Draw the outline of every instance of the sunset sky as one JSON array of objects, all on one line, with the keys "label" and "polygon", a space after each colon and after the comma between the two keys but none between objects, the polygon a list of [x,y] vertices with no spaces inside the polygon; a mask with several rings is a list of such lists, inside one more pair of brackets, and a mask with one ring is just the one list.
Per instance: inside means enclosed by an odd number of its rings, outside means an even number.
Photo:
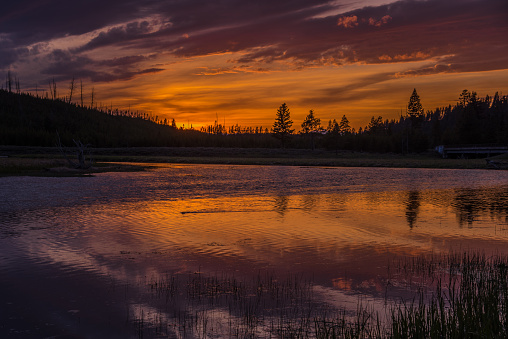
[{"label": "sunset sky", "polygon": [[508,95],[508,0],[435,0],[409,1],[371,0],[366,1],[344,0],[331,1],[319,0],[174,0],[37,0],[16,0],[2,3],[0,14],[0,75],[4,80],[9,69],[20,81],[22,90],[41,94],[49,89],[49,81],[57,81],[59,96],[69,95],[70,80],[83,81],[85,103],[89,103],[93,85],[97,102],[114,107],[149,112],[162,118],[174,118],[179,126],[191,124],[195,127],[213,123],[217,115],[221,123],[271,127],[278,106],[286,101],[297,130],[311,108],[325,126],[328,120],[346,115],[354,127],[365,126],[373,115],[391,119],[399,117],[415,87],[426,110],[455,103],[462,89],[475,90],[480,96],[491,95],[498,91]]}]

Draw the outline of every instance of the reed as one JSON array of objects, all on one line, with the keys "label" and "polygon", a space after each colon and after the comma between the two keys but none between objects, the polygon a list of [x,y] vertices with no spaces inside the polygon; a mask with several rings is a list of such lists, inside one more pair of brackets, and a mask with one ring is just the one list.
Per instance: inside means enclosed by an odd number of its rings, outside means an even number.
[{"label": "reed", "polygon": [[[375,310],[369,304],[365,305],[359,300],[356,312],[331,306],[314,295],[314,283],[301,275],[295,275],[282,279],[273,274],[261,273],[250,280],[241,280],[229,275],[206,276],[200,273],[184,275],[176,274],[151,279],[145,283],[159,313],[155,316],[141,313],[146,319],[136,319],[136,330],[139,336],[159,336],[199,338],[219,337],[234,338],[466,338],[508,338],[508,256],[487,256],[477,252],[453,253],[448,255],[407,258],[392,264],[387,285],[387,301],[384,313]],[[407,292],[404,299],[401,291]]]},{"label": "reed", "polygon": [[433,270],[437,267],[447,268],[447,272],[442,270],[428,277],[437,281],[430,299],[422,288],[411,302],[402,302],[392,309],[391,337],[397,338],[508,338],[507,310],[508,306],[508,258],[498,256],[488,257],[483,254],[472,252],[466,252],[460,256],[456,254],[445,257],[441,262],[425,264],[415,268],[415,273],[424,270]]}]

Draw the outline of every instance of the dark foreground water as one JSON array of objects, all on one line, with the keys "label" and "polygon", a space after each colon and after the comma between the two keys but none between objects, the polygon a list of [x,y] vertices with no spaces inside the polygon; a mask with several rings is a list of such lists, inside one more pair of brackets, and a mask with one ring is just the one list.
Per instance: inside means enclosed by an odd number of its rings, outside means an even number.
[{"label": "dark foreground water", "polygon": [[285,319],[301,319],[301,309],[355,312],[360,303],[379,310],[393,299],[407,297],[409,292],[389,274],[388,267],[404,258],[453,251],[481,251],[488,254],[508,254],[508,171],[351,168],[326,168],[205,165],[162,165],[155,170],[139,173],[104,173],[94,177],[64,178],[0,177],[0,338],[34,338],[64,335],[91,338],[168,337],[172,338],[239,337],[277,337],[274,324]]}]

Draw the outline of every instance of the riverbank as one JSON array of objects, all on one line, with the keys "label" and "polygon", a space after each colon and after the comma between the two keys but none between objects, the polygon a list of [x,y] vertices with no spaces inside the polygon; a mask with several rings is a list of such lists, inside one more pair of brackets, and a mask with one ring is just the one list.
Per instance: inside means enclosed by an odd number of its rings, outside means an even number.
[{"label": "riverbank", "polygon": [[62,157],[55,156],[27,155],[19,155],[17,156],[4,156],[0,157],[0,176],[48,176],[55,177],[78,176],[90,176],[97,173],[110,172],[142,171],[150,167],[145,165],[131,164],[97,162],[89,168],[85,169],[79,169],[70,167],[67,161]]},{"label": "riverbank", "polygon": [[[100,148],[92,150],[94,165],[91,169],[83,170],[70,169],[67,162],[57,148],[41,147],[0,146],[0,175],[48,175],[52,176],[67,175],[90,175],[94,173],[113,171],[139,171],[149,168],[151,163],[223,164],[254,165],[312,166],[333,167],[383,167],[406,168],[477,169],[488,169],[486,159],[443,159],[437,153],[414,154],[404,155],[388,153],[384,154],[342,151],[338,152],[323,150],[281,149],[218,148],[209,148],[199,147],[193,148],[153,147],[119,148]],[[491,158],[503,161],[508,158],[507,154]]]}]

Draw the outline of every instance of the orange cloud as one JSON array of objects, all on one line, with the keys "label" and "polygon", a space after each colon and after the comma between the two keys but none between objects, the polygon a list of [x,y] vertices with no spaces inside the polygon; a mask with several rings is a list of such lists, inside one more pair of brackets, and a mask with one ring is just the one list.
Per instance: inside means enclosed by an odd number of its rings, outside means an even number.
[{"label": "orange cloud", "polygon": [[430,54],[428,54],[418,51],[419,52],[414,52],[408,55],[408,54],[401,55],[397,55],[392,59],[396,60],[403,61],[411,60],[424,59],[430,57]]},{"label": "orange cloud", "polygon": [[340,277],[332,279],[332,283],[334,287],[334,288],[347,291],[351,291],[352,289],[352,283],[353,283],[352,279],[348,279]]},{"label": "orange cloud", "polygon": [[385,54],[378,57],[378,60],[385,62],[398,61],[413,61],[426,59],[432,56],[430,54],[419,51],[408,54],[399,54],[392,57],[388,55]]},{"label": "orange cloud", "polygon": [[368,23],[369,21],[369,25],[377,27],[381,27],[381,26],[386,24],[393,19],[392,18],[390,15],[385,15],[379,20],[377,20],[373,18],[369,18]]},{"label": "orange cloud", "polygon": [[352,123],[364,125],[374,114],[390,118],[400,116],[399,102],[407,102],[406,88],[417,88],[426,99],[432,92],[443,99],[425,100],[428,106],[447,104],[462,91],[466,78],[469,89],[482,93],[505,91],[508,59],[506,0],[481,0],[371,1],[371,7],[360,2],[347,12],[350,0],[282,1],[257,0],[254,7],[249,1],[223,0],[219,5],[205,0],[170,1],[152,0],[149,7],[136,0],[112,0],[102,3],[101,16],[91,7],[78,1],[58,10],[50,5],[24,11],[22,15],[2,17],[0,33],[0,78],[5,77],[8,70],[16,70],[16,75],[28,91],[35,91],[54,79],[65,96],[72,78],[83,79],[87,90],[95,89],[94,101],[113,102],[113,106],[141,110],[192,123],[211,123],[219,111],[236,123],[272,125],[275,109],[285,100],[297,119],[305,117],[310,109],[315,109],[323,120],[347,115]]},{"label": "orange cloud", "polygon": [[244,65],[239,66],[231,67],[223,67],[211,68],[206,66],[202,67],[198,67],[203,70],[195,75],[202,75],[211,76],[228,74],[249,73],[269,73],[272,71],[268,68],[256,67],[252,67]]},{"label": "orange cloud", "polygon": [[337,26],[341,26],[345,28],[352,28],[358,26],[358,17],[355,15],[352,16],[340,17],[337,22]]}]

